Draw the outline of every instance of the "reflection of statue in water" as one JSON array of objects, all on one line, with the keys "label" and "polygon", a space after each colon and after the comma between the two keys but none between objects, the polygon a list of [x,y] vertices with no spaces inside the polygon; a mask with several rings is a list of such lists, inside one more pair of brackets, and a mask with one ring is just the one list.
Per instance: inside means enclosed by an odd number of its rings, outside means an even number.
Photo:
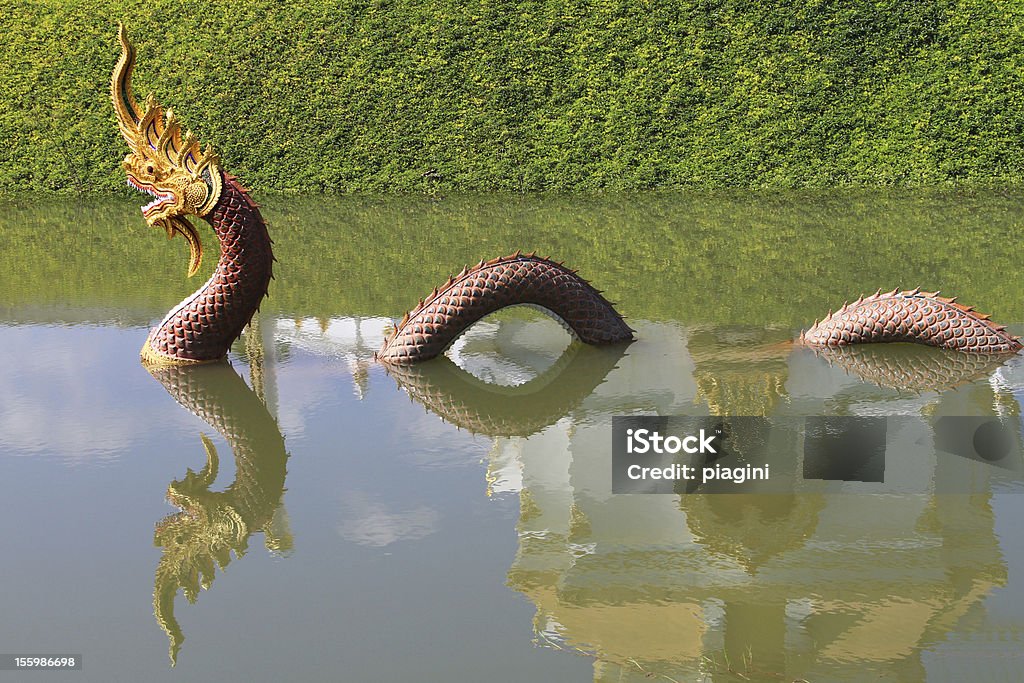
[{"label": "reflection of statue in water", "polygon": [[568,348],[553,366],[534,379],[514,387],[496,385],[480,380],[443,355],[432,363],[415,366],[389,365],[386,370],[412,398],[446,421],[471,432],[491,436],[527,436],[542,430],[571,412],[601,384],[623,354],[623,347],[585,347],[576,343]]},{"label": "reflection of statue in water", "polygon": [[266,546],[273,551],[287,551],[293,546],[282,508],[287,456],[283,438],[273,418],[259,398],[227,364],[152,367],[150,371],[181,406],[201,418],[222,435],[232,449],[235,462],[235,480],[221,492],[209,490],[218,475],[220,461],[213,443],[204,435],[202,439],[206,454],[206,465],[197,473],[189,469],[184,478],[170,483],[167,495],[169,501],[182,510],[160,521],[155,532],[155,544],[164,549],[156,573],[154,591],[154,612],[157,620],[170,639],[170,657],[173,664],[185,638],[174,616],[174,600],[180,588],[189,602],[195,602],[201,588],[210,588],[218,567],[222,570],[230,563],[232,553],[239,558],[247,551],[250,535],[260,531],[264,533]]},{"label": "reflection of statue in water", "polygon": [[848,373],[881,387],[903,392],[943,391],[984,378],[1011,358],[1005,354],[990,355],[931,348],[912,344],[881,345],[862,345],[835,347],[815,347],[815,353],[832,364],[838,365]]},{"label": "reflection of statue in water", "polygon": [[[789,354],[795,350],[780,333],[767,329],[716,327],[693,330],[687,345],[695,365],[694,373],[698,388],[698,396],[707,404],[711,415],[741,415],[766,416],[773,413],[780,401],[787,398],[786,384],[789,373]],[[910,343],[858,344],[842,346],[810,346],[815,354],[848,373],[882,388],[911,393],[941,392],[984,379],[1014,356],[1004,354],[971,353]]]}]

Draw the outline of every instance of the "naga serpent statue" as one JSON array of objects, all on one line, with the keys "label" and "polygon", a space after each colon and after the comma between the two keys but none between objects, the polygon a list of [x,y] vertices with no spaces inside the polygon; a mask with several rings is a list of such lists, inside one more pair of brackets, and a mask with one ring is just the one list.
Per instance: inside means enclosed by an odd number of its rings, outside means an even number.
[{"label": "naga serpent statue", "polygon": [[255,314],[272,278],[272,242],[257,206],[234,177],[221,171],[219,159],[209,147],[204,153],[191,130],[182,139],[181,128],[171,109],[166,115],[151,95],[141,109],[132,93],[131,78],[136,53],[121,25],[119,31],[122,52],[112,76],[112,97],[121,134],[131,150],[123,162],[128,185],[155,198],[141,209],[148,224],[165,230],[170,238],[176,233],[186,238],[191,250],[189,276],[199,269],[202,252],[199,236],[184,216],[195,215],[209,221],[220,243],[220,258],[214,275],[198,290],[173,308],[149,334],[140,356],[146,364],[183,364],[220,360]]},{"label": "naga serpent statue", "polygon": [[[141,210],[148,224],[185,237],[191,249],[190,276],[197,271],[201,257],[201,240],[185,216],[194,215],[209,221],[220,243],[220,258],[214,275],[199,289],[176,306],[152,329],[140,354],[145,364],[185,364],[221,360],[256,312],[272,278],[272,242],[257,205],[234,177],[220,170],[220,160],[209,147],[204,151],[191,131],[183,135],[171,109],[166,114],[150,95],[140,108],[132,92],[131,77],[136,55],[121,25],[119,32],[122,52],[113,72],[111,90],[120,131],[131,151],[123,162],[130,186],[155,197]],[[385,341],[375,358],[388,365],[407,365],[437,357],[472,324],[496,310],[515,305],[533,305],[553,314],[582,342],[598,345],[631,342],[634,332],[601,293],[565,265],[531,254],[516,253],[463,269],[405,315]],[[912,342],[970,353],[1005,354],[1020,352],[1022,342],[975,310],[932,292],[896,290],[857,299],[804,331],[796,342],[815,347],[837,347],[870,342]]]}]

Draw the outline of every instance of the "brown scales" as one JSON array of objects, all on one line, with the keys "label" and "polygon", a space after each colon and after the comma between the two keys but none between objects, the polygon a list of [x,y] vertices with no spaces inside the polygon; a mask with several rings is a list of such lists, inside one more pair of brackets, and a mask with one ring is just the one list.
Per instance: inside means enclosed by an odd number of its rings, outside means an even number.
[{"label": "brown scales", "polygon": [[518,251],[512,255],[479,262],[476,266],[464,269],[440,287],[436,288],[398,323],[375,357],[382,362],[395,365],[405,365],[437,357],[472,324],[493,312],[509,306],[526,304],[538,306],[552,312],[583,342],[597,345],[631,341],[634,333],[606,299],[575,271],[551,260]]},{"label": "brown scales", "polygon": [[143,349],[143,360],[151,364],[201,362],[222,359],[256,312],[272,278],[273,253],[272,243],[258,206],[233,176],[224,172],[222,196],[206,219],[211,225],[220,243],[220,257],[217,268],[209,282],[171,311],[162,323],[152,330]]},{"label": "brown scales", "polygon": [[987,314],[979,313],[972,307],[957,303],[955,298],[940,297],[938,292],[923,292],[919,289],[904,291],[895,290],[885,293],[879,291],[872,295],[847,304],[834,313],[830,312],[821,322],[817,321],[800,336],[800,341],[812,346],[836,347],[864,343],[893,342],[909,342],[972,353],[990,354],[1015,353],[1022,349],[1021,340],[1005,332],[1005,327],[992,322]]}]

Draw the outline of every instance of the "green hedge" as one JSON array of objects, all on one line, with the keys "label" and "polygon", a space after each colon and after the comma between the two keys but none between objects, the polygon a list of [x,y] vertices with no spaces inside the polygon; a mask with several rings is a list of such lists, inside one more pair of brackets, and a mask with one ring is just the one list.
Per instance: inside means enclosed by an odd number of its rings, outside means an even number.
[{"label": "green hedge", "polygon": [[660,187],[773,187],[1019,183],[1024,177],[1024,3],[1001,0],[756,1],[750,0],[435,0],[200,2],[189,0],[0,2],[0,193],[113,190],[125,182],[117,161],[125,154],[108,101],[108,79],[117,55],[116,22],[124,19],[140,51],[135,87],[140,97],[151,91],[224,156],[226,167],[256,189],[307,192],[626,190]]}]

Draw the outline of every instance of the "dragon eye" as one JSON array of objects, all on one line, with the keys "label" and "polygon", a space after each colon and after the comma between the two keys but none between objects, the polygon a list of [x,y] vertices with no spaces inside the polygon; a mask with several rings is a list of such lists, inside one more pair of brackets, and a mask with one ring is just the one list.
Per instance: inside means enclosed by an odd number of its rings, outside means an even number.
[{"label": "dragon eye", "polygon": [[154,167],[151,163],[146,166],[146,170],[147,174],[151,176],[154,175]]}]

